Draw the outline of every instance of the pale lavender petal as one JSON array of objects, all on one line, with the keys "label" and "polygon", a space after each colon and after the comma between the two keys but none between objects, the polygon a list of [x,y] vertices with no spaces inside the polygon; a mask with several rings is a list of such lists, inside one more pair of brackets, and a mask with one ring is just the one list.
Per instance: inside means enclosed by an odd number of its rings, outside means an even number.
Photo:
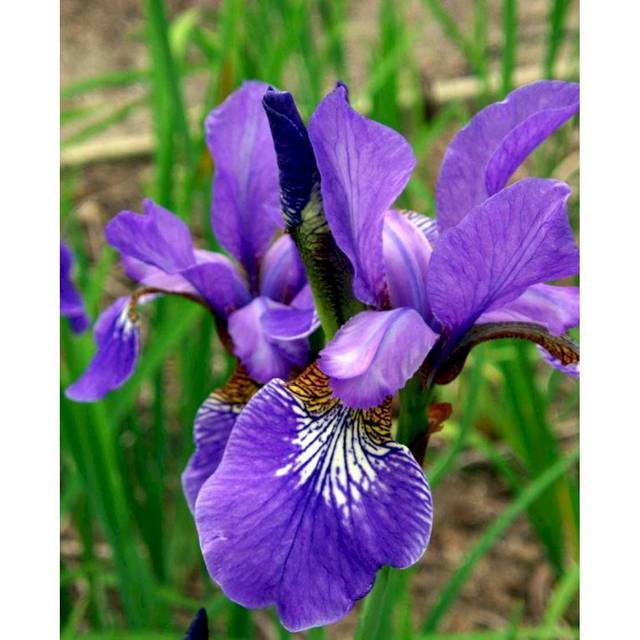
[{"label": "pale lavender petal", "polygon": [[138,326],[129,317],[129,297],[122,297],[117,300],[100,315],[94,327],[94,337],[97,347],[97,351],[84,373],[77,381],[68,387],[65,393],[70,399],[80,402],[90,402],[98,400],[108,392],[122,385],[133,374],[139,351],[139,335]]},{"label": "pale lavender petal", "polygon": [[319,367],[329,377],[331,388],[346,406],[357,408],[369,408],[377,405],[401,388],[420,366],[438,337],[414,309],[402,308],[389,311],[367,311],[359,313],[343,325],[331,341],[320,353]]},{"label": "pale lavender petal", "polygon": [[260,388],[239,365],[233,375],[223,387],[212,392],[201,406],[196,414],[193,433],[196,450],[192,455],[181,477],[183,490],[191,511],[194,512],[196,499],[202,485],[217,468],[224,452],[229,435],[239,415],[252,395]]},{"label": "pale lavender petal", "polygon": [[579,362],[574,363],[567,365],[563,364],[559,359],[553,357],[550,353],[537,344],[537,349],[543,360],[551,366],[562,373],[574,378],[579,378]]},{"label": "pale lavender petal", "polygon": [[571,328],[578,326],[580,321],[579,308],[579,287],[538,284],[530,287],[517,299],[501,307],[482,315],[478,318],[477,323],[525,321],[543,325],[554,335],[561,335]]},{"label": "pale lavender petal", "polygon": [[579,254],[567,216],[567,200],[570,194],[568,186],[558,181],[530,178],[518,182],[498,193],[470,212],[462,222],[446,231],[440,238],[431,259],[427,282],[427,288],[432,311],[449,333],[460,336],[484,313],[501,307],[521,296],[529,286],[574,275],[579,271]]},{"label": "pale lavender petal", "polygon": [[415,309],[428,323],[431,319],[431,313],[427,296],[426,285],[426,278],[428,266],[432,251],[430,244],[418,227],[398,211],[391,210],[386,213],[383,234],[383,247],[387,284],[389,289],[390,299],[393,307],[409,307]]},{"label": "pale lavender petal", "polygon": [[321,177],[321,188],[325,215],[338,246],[349,257],[354,269],[354,294],[365,303],[377,304],[384,293],[384,268],[382,252],[382,232],[385,213],[404,188],[415,165],[415,160],[411,147],[401,135],[387,127],[361,116],[348,105],[346,88],[341,85],[323,99],[310,121],[308,129]]},{"label": "pale lavender petal", "polygon": [[262,262],[260,272],[260,294],[278,302],[289,304],[306,283],[306,277],[304,267],[297,248],[290,235],[283,235],[269,248]]},{"label": "pale lavender petal", "polygon": [[531,152],[551,134],[579,110],[579,88],[577,84],[558,81],[541,81],[516,89],[503,101],[490,105],[475,115],[467,125],[458,133],[449,146],[445,155],[436,187],[436,204],[438,224],[441,230],[454,226],[474,207],[504,187],[515,170]]},{"label": "pale lavender petal", "polygon": [[257,285],[259,259],[263,256],[278,224],[282,224],[279,209],[279,185],[277,164],[269,124],[262,105],[262,99],[269,85],[255,81],[247,81],[226,99],[224,103],[210,113],[205,122],[206,140],[214,160],[215,172],[213,187],[212,224],[214,232],[221,245],[243,264],[252,283]]},{"label": "pale lavender petal", "polygon": [[384,564],[404,568],[416,562],[426,550],[432,526],[432,502],[430,489],[422,471],[407,448],[390,439],[391,416],[389,403],[372,411],[348,410],[332,397],[324,376],[313,366],[289,385],[275,379],[254,396],[236,422],[219,468],[202,487],[196,503],[196,522],[204,557],[209,573],[229,598],[247,607],[264,607],[274,603],[284,626],[291,631],[329,624],[345,616],[372,587],[376,573]]},{"label": "pale lavender petal", "polygon": [[158,268],[166,273],[173,274],[179,272],[195,263],[191,234],[186,224],[172,213],[148,199],[144,201],[144,215],[128,211],[121,212],[108,223],[105,229],[106,240],[123,255],[126,255]]},{"label": "pale lavender petal", "polygon": [[60,242],[60,314],[68,318],[71,328],[74,333],[81,333],[85,331],[89,324],[89,319],[87,315],[83,301],[71,278],[71,272],[73,264],[73,256],[66,243]]},{"label": "pale lavender petal", "polygon": [[306,365],[309,351],[308,341],[303,339],[287,340],[271,339],[264,330],[262,323],[262,316],[268,310],[285,308],[285,306],[261,296],[255,299],[241,309],[231,314],[229,318],[228,329],[233,341],[234,353],[246,368],[253,379],[261,383],[265,383],[275,377],[284,378],[288,377],[293,367],[297,366],[301,368]]}]

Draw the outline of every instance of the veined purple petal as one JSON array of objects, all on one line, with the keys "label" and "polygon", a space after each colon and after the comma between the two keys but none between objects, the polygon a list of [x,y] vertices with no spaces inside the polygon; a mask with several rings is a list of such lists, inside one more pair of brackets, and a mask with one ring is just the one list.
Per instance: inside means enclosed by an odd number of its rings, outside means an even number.
[{"label": "veined purple petal", "polygon": [[426,285],[426,278],[428,266],[432,251],[430,244],[418,227],[398,211],[390,210],[386,213],[383,234],[383,247],[387,284],[389,289],[390,299],[394,308],[407,307],[415,309],[428,323],[432,317],[427,296]]},{"label": "veined purple petal", "polygon": [[262,316],[269,309],[282,309],[287,307],[260,295],[247,305],[230,315],[228,326],[229,333],[233,341],[234,353],[246,368],[253,379],[263,384],[274,378],[287,378],[294,366],[301,368],[306,365],[309,351],[308,340],[283,340],[271,339],[264,330],[262,324]]},{"label": "veined purple petal", "polygon": [[438,224],[441,231],[458,224],[471,209],[502,189],[516,169],[530,153],[552,133],[579,110],[579,88],[577,84],[558,81],[539,81],[520,88],[509,94],[505,100],[488,106],[473,117],[465,128],[458,133],[449,146],[445,155],[436,187],[436,204]]},{"label": "veined purple petal", "polygon": [[105,233],[108,242],[122,254],[133,258],[155,267],[169,274],[175,274],[195,263],[191,234],[186,224],[172,213],[147,198],[144,202],[144,214],[141,215],[130,211],[123,211],[113,218],[106,226]]},{"label": "veined purple petal", "polygon": [[520,297],[501,307],[480,316],[476,322],[480,323],[509,322],[516,321],[531,322],[543,325],[554,335],[561,335],[571,328],[578,326],[580,321],[579,308],[579,287],[540,284],[529,287]]},{"label": "veined purple petal", "polygon": [[289,304],[306,282],[306,277],[304,267],[298,251],[293,241],[289,235],[283,235],[269,248],[262,262],[260,272],[260,294],[278,302]]},{"label": "veined purple petal", "polygon": [[73,255],[67,245],[61,241],[60,244],[60,314],[68,318],[71,328],[74,333],[81,333],[85,331],[89,324],[89,319],[87,315],[83,301],[71,278],[71,272],[73,264]]},{"label": "veined purple petal", "polygon": [[348,103],[346,88],[341,85],[324,98],[311,118],[308,129],[321,177],[321,189],[325,215],[337,244],[350,260],[354,269],[354,293],[362,301],[369,304],[377,304],[384,292],[384,267],[382,251],[382,232],[385,213],[404,188],[415,165],[415,160],[411,147],[401,135],[389,128],[366,118],[352,109]]},{"label": "veined purple petal", "polygon": [[279,209],[279,187],[277,163],[268,121],[262,106],[262,99],[269,85],[255,81],[247,81],[209,114],[205,122],[206,140],[215,164],[215,173],[213,186],[212,223],[214,232],[221,245],[243,264],[253,285],[257,284],[259,258],[263,256],[278,224],[282,224]]},{"label": "veined purple petal", "polygon": [[543,360],[548,364],[562,373],[574,378],[579,378],[579,363],[574,363],[567,365],[563,364],[560,360],[556,358],[538,344],[537,349]]},{"label": "veined purple petal", "polygon": [[254,396],[237,420],[218,471],[205,482],[196,501],[196,522],[202,550],[209,573],[229,598],[247,607],[263,607],[274,603],[284,626],[292,632],[334,622],[347,614],[356,602],[371,589],[377,570],[386,564],[404,568],[419,560],[429,542],[432,520],[432,499],[425,476],[407,448],[390,440],[391,415],[389,403],[371,411],[348,410],[332,396],[325,377],[313,366],[288,385],[274,379]]},{"label": "veined purple petal", "polygon": [[259,388],[239,364],[233,375],[223,387],[212,392],[199,409],[195,417],[194,432],[195,451],[192,455],[182,475],[182,487],[190,509],[194,513],[196,499],[202,485],[217,468],[224,452],[229,435],[240,413],[250,398]]},{"label": "veined purple petal", "polygon": [[263,105],[269,121],[276,153],[279,171],[281,206],[287,228],[293,228],[301,224],[301,213],[309,201],[312,189],[319,178],[315,158],[306,128],[290,93],[269,89],[263,99]]},{"label": "veined purple petal", "polygon": [[122,297],[117,300],[100,315],[94,327],[94,337],[97,347],[97,351],[86,370],[78,380],[68,387],[65,393],[70,399],[80,402],[90,402],[98,400],[110,391],[122,385],[133,374],[139,351],[139,335],[138,326],[129,318],[129,297]]},{"label": "veined purple petal", "polygon": [[427,281],[427,289],[432,310],[435,316],[450,333],[462,334],[484,313],[501,307],[521,296],[528,287],[551,280],[574,275],[579,271],[579,254],[567,216],[566,202],[570,194],[568,186],[558,181],[530,178],[518,182],[503,190],[473,209],[457,226],[449,229],[440,238],[431,259]]},{"label": "veined purple petal", "polygon": [[355,408],[367,408],[376,406],[403,386],[421,365],[437,338],[434,333],[415,310],[408,308],[401,308],[388,311],[367,311],[359,313],[343,325],[331,341],[320,353],[319,367],[328,376],[331,389],[347,406]]}]

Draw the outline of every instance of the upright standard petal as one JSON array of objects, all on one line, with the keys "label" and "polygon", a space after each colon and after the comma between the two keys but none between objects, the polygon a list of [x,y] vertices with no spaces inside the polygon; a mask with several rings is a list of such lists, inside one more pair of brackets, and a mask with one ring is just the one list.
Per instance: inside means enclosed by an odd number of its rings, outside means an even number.
[{"label": "upright standard petal", "polygon": [[427,238],[415,224],[398,211],[391,210],[386,213],[383,231],[383,250],[387,284],[389,289],[390,300],[394,308],[407,307],[415,309],[427,322],[431,322],[431,311],[429,306],[426,288],[426,277],[432,250]]},{"label": "upright standard petal", "polygon": [[371,589],[377,570],[386,564],[405,568],[418,560],[428,545],[432,521],[432,499],[425,476],[407,448],[390,439],[391,417],[390,402],[372,411],[349,410],[333,398],[325,377],[313,366],[288,385],[274,379],[254,396],[236,422],[219,469],[203,486],[196,502],[196,522],[202,550],[209,573],[229,597],[246,607],[263,607],[274,603],[285,627],[292,631],[332,623],[349,613],[355,602]]},{"label": "upright standard petal", "polygon": [[148,199],[144,201],[144,211],[142,215],[129,211],[123,211],[113,218],[106,226],[105,233],[108,242],[121,253],[155,267],[169,274],[175,274],[195,263],[191,234],[186,224],[172,213]]},{"label": "upright standard petal", "polygon": [[524,322],[531,322],[543,325],[554,335],[561,335],[571,328],[578,326],[580,320],[579,311],[579,287],[559,286],[540,284],[529,287],[520,297],[501,307],[480,316],[477,323]]},{"label": "upright standard petal", "polygon": [[262,317],[267,310],[274,309],[281,309],[286,307],[265,297],[260,296],[241,309],[231,314],[228,325],[229,333],[233,341],[234,352],[248,371],[253,379],[261,383],[265,383],[275,377],[284,378],[288,377],[293,367],[301,368],[306,365],[309,351],[308,341],[304,339],[285,340],[271,339],[262,327]]},{"label": "upright standard petal", "polygon": [[74,333],[80,333],[86,330],[89,324],[89,319],[87,315],[83,301],[71,278],[71,272],[73,264],[73,255],[67,245],[62,242],[60,244],[60,314],[68,318],[71,328]]},{"label": "upright standard petal", "polygon": [[498,193],[471,211],[461,223],[450,229],[440,237],[429,266],[427,288],[432,311],[449,333],[459,335],[464,332],[484,313],[499,308],[521,296],[529,286],[576,274],[579,270],[579,254],[567,216],[566,202],[570,194],[568,186],[557,181],[531,178],[520,181]]},{"label": "upright standard petal", "polygon": [[262,106],[262,99],[269,85],[254,81],[247,81],[218,107],[210,113],[205,122],[206,140],[215,164],[215,173],[213,185],[212,224],[214,232],[220,244],[244,265],[253,288],[257,285],[258,265],[280,220],[278,172],[274,148],[268,121]]},{"label": "upright standard petal", "polygon": [[122,385],[133,374],[139,351],[139,334],[137,324],[130,318],[129,297],[121,297],[101,314],[94,327],[94,337],[97,347],[97,351],[86,370],[78,380],[67,388],[65,393],[70,399],[81,402],[90,402],[98,400],[108,392]]},{"label": "upright standard petal", "polygon": [[441,231],[458,224],[471,209],[502,189],[516,169],[531,152],[552,133],[579,110],[579,88],[577,84],[558,81],[540,81],[520,88],[509,94],[505,100],[488,106],[473,117],[467,125],[458,133],[449,146],[445,155],[436,187],[436,205],[438,224]]},{"label": "upright standard petal", "polygon": [[301,214],[309,201],[312,189],[319,179],[315,157],[306,128],[290,93],[277,91],[270,88],[263,98],[263,105],[270,124],[279,170],[281,208],[287,228],[296,228],[301,222]]},{"label": "upright standard petal", "polygon": [[404,188],[415,165],[415,159],[411,147],[401,135],[389,128],[366,118],[352,109],[347,100],[346,88],[340,85],[323,100],[309,122],[309,132],[321,177],[321,189],[325,215],[337,244],[350,260],[354,270],[354,294],[366,304],[377,304],[384,294],[384,268],[382,250],[382,232],[385,213]]},{"label": "upright standard petal", "polygon": [[203,484],[218,467],[226,446],[229,435],[240,413],[259,387],[249,376],[241,365],[237,365],[235,372],[223,387],[212,392],[198,410],[195,419],[193,436],[196,448],[189,461],[182,475],[183,491],[193,514],[197,496]]},{"label": "upright standard petal", "polygon": [[289,304],[299,292],[306,283],[306,277],[304,267],[297,248],[289,235],[283,235],[269,248],[262,262],[260,272],[260,294],[283,304]]},{"label": "upright standard petal", "polygon": [[388,311],[367,311],[360,313],[347,322],[320,353],[319,367],[328,376],[331,388],[347,407],[368,408],[379,405],[385,398],[400,389],[421,365],[438,336],[427,325],[415,310],[408,308],[401,308]]}]

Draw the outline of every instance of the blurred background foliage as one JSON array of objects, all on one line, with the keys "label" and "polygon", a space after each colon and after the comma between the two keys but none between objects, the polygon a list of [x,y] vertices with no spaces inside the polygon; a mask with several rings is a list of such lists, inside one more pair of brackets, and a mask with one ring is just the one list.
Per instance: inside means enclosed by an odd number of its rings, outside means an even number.
[{"label": "blurred background foliage", "polygon": [[[209,227],[212,163],[204,145],[202,125],[205,114],[247,78],[257,78],[293,92],[305,118],[338,77],[350,85],[353,104],[362,112],[401,131],[413,145],[419,164],[400,205],[432,215],[434,184],[442,155],[453,134],[477,110],[523,83],[541,78],[578,79],[578,6],[568,0],[330,0],[210,1],[119,0],[108,3],[62,0],[61,87],[61,232],[77,255],[76,277],[93,319],[103,306],[131,288],[102,234],[104,223],[122,208],[139,210],[143,196],[153,197],[189,222],[200,247],[217,248]],[[434,489],[436,516],[432,543],[423,560],[411,570],[394,573],[375,638],[468,640],[577,638],[578,541],[577,444],[578,385],[541,364],[530,345],[505,340],[476,348],[462,377],[439,391],[437,400],[452,402],[455,411],[442,432],[432,438],[424,466]],[[215,638],[371,638],[358,624],[357,612],[330,628],[288,635],[271,611],[249,612],[227,600],[206,576],[193,523],[180,489],[179,476],[192,449],[191,427],[196,409],[211,390],[224,382],[232,365],[219,344],[211,318],[185,300],[160,300],[144,310],[142,355],[135,375],[125,386],[94,405],[73,404],[61,394],[61,637],[178,639],[201,604],[208,609]],[[578,233],[578,125],[574,120],[534,154],[519,175],[554,176],[572,185],[571,216]],[[61,321],[62,389],[82,372],[93,352],[92,336],[73,337]]]}]

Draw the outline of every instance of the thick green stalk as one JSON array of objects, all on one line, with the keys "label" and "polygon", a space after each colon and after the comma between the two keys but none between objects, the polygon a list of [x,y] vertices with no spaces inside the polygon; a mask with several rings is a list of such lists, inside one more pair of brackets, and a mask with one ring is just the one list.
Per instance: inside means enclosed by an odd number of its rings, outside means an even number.
[{"label": "thick green stalk", "polygon": [[355,298],[352,292],[352,270],[348,259],[338,247],[331,233],[322,208],[319,194],[316,188],[312,194],[309,202],[303,211],[301,224],[289,230],[300,253],[312,291],[319,318],[327,341],[333,337],[339,328],[351,317],[366,307]]}]

